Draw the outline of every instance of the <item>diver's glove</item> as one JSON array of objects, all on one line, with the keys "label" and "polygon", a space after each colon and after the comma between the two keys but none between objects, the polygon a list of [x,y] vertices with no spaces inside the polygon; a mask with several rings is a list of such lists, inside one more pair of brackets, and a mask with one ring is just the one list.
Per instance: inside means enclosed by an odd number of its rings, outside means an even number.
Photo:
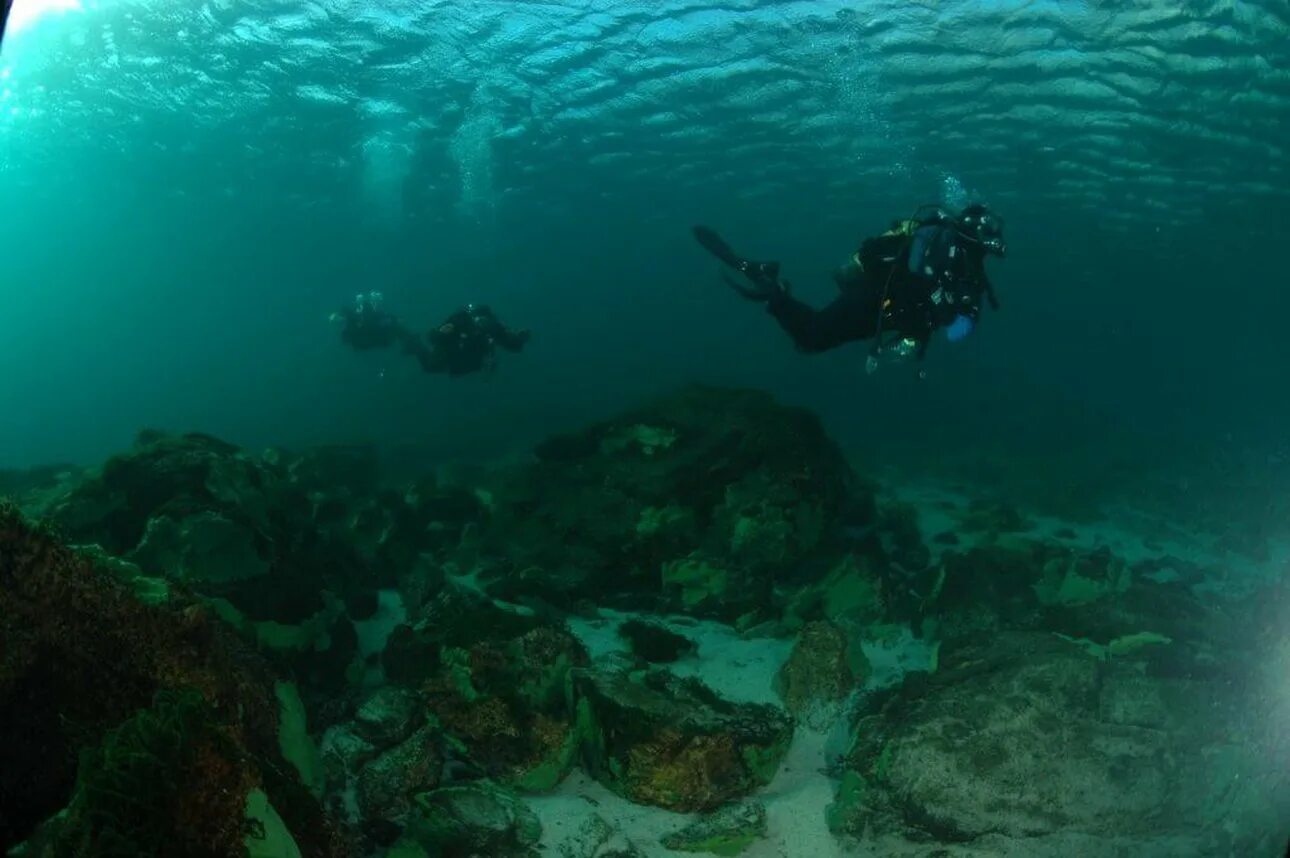
[{"label": "diver's glove", "polygon": [[946,337],[951,342],[958,342],[966,338],[974,329],[974,322],[969,316],[958,315],[951,324],[946,327]]}]

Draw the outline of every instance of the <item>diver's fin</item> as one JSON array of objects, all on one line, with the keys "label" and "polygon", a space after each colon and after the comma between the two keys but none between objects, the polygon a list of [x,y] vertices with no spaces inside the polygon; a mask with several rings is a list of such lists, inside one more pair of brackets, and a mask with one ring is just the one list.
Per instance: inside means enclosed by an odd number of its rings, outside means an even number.
[{"label": "diver's fin", "polygon": [[694,226],[693,232],[696,239],[703,247],[728,266],[743,272],[747,268],[748,262],[737,256],[727,243],[713,230],[704,226]]}]

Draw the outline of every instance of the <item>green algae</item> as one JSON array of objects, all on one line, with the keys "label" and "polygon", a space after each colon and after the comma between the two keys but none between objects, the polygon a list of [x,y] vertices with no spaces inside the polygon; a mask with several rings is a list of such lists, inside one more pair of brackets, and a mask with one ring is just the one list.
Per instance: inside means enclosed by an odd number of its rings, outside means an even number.
[{"label": "green algae", "polygon": [[324,783],[321,759],[318,751],[308,733],[305,708],[294,683],[278,681],[275,685],[275,694],[279,703],[279,746],[283,757],[295,767],[303,783],[317,797],[321,797]]},{"label": "green algae", "polygon": [[825,810],[826,823],[830,831],[836,834],[850,833],[863,806],[868,786],[863,776],[853,770],[847,770],[843,775],[834,800]]},{"label": "green algae", "polygon": [[250,830],[245,839],[246,853],[245,858],[302,858],[302,853],[281,817],[273,807],[265,793],[258,789],[252,789],[247,797],[246,816]]},{"label": "green algae", "polygon": [[673,561],[664,565],[662,575],[664,590],[680,590],[682,606],[687,610],[693,610],[711,603],[720,601],[730,586],[730,575],[726,570],[712,565],[706,561],[693,556]]}]

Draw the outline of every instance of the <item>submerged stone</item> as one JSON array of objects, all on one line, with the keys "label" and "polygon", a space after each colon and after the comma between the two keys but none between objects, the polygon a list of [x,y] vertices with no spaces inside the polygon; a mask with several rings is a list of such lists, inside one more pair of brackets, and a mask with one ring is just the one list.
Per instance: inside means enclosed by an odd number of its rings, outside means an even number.
[{"label": "submerged stone", "polygon": [[425,850],[429,856],[488,856],[492,858],[535,858],[538,854],[536,847],[541,838],[541,825],[536,815],[515,795],[487,782],[481,782],[465,786],[447,787],[418,795],[406,839]]},{"label": "submerged stone", "polygon": [[772,779],[793,735],[793,719],[773,706],[731,703],[722,699],[696,679],[681,679],[659,668],[639,675],[593,668],[574,672],[583,734],[584,763],[593,776],[630,800],[680,811],[708,810],[745,796]]},{"label": "submerged stone", "polygon": [[661,844],[669,850],[696,853],[707,853],[720,856],[738,856],[767,833],[767,820],[765,807],[760,802],[753,801],[744,803],[726,806],[679,830],[662,838]]},{"label": "submerged stone", "polygon": [[[1233,756],[1227,735],[1215,735],[1211,712],[1232,691],[1226,684],[1148,677],[1134,662],[1098,659],[1050,633],[1007,633],[987,645],[961,647],[943,656],[940,670],[887,695],[859,720],[838,797],[828,814],[833,830],[868,837],[892,836],[948,844],[975,842],[989,838],[1027,845],[1074,831],[1103,842],[1083,848],[1084,854],[1111,854],[1118,838],[1191,838],[1191,845],[1169,854],[1254,854],[1263,822],[1243,827],[1213,805],[1213,791],[1220,782],[1250,813],[1255,793],[1241,785],[1269,766],[1255,752]],[[1277,792],[1254,788],[1265,808]],[[1203,828],[1217,814],[1224,818],[1221,831]],[[1238,718],[1231,718],[1222,731],[1240,730]],[[1288,793],[1282,786],[1279,800],[1284,808]]]},{"label": "submerged stone", "polygon": [[691,388],[582,431],[549,440],[537,448],[537,464],[508,473],[493,489],[494,513],[482,527],[481,550],[494,561],[487,578],[491,591],[509,599],[540,598],[564,607],[585,599],[627,607],[656,604],[661,594],[671,609],[730,620],[775,614],[778,583],[807,575],[815,566],[831,563],[841,523],[852,506],[853,477],[842,456],[811,413],[777,404],[769,395],[755,391]]},{"label": "submerged stone", "polygon": [[775,688],[791,714],[822,727],[825,714],[846,699],[867,678],[868,663],[858,646],[853,647],[846,634],[837,626],[823,622],[812,622],[803,629],[787,661],[776,676]]}]

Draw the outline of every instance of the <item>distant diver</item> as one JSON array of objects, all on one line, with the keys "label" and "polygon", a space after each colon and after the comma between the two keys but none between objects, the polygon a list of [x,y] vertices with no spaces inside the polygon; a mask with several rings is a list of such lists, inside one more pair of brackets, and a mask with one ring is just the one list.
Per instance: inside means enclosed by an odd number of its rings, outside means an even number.
[{"label": "distant diver", "polygon": [[363,351],[388,348],[397,343],[407,344],[416,339],[412,332],[401,326],[393,316],[382,309],[383,295],[378,290],[356,295],[354,305],[342,309],[331,316],[332,322],[343,322],[342,340],[356,350]]},{"label": "distant diver", "polygon": [[427,334],[428,348],[420,343],[412,350],[426,373],[441,373],[457,376],[495,368],[497,347],[516,354],[522,350],[530,338],[530,332],[526,330],[517,331],[506,328],[488,307],[468,303]]},{"label": "distant diver", "polygon": [[510,352],[520,352],[531,337],[528,331],[507,329],[487,306],[469,304],[455,312],[422,339],[382,308],[383,296],[376,291],[357,295],[353,305],[332,314],[332,321],[342,323],[341,339],[357,351],[383,350],[399,344],[405,353],[414,357],[425,372],[460,376],[495,368],[498,347]]},{"label": "distant diver", "polygon": [[866,239],[848,262],[832,273],[841,295],[819,311],[790,296],[790,284],[780,277],[778,262],[757,262],[739,257],[719,235],[705,226],[694,226],[695,237],[705,249],[750,281],[748,286],[724,276],[728,285],[745,299],[763,303],[802,352],[819,353],[852,341],[873,340],[869,366],[872,371],[880,354],[890,349],[902,357],[914,353],[921,361],[934,332],[944,328],[948,341],[960,342],[976,328],[983,296],[995,310],[999,306],[985,269],[986,256],[1006,256],[1002,219],[982,205],[973,204],[954,217],[937,206],[924,206],[909,220],[894,221],[887,233]]}]

